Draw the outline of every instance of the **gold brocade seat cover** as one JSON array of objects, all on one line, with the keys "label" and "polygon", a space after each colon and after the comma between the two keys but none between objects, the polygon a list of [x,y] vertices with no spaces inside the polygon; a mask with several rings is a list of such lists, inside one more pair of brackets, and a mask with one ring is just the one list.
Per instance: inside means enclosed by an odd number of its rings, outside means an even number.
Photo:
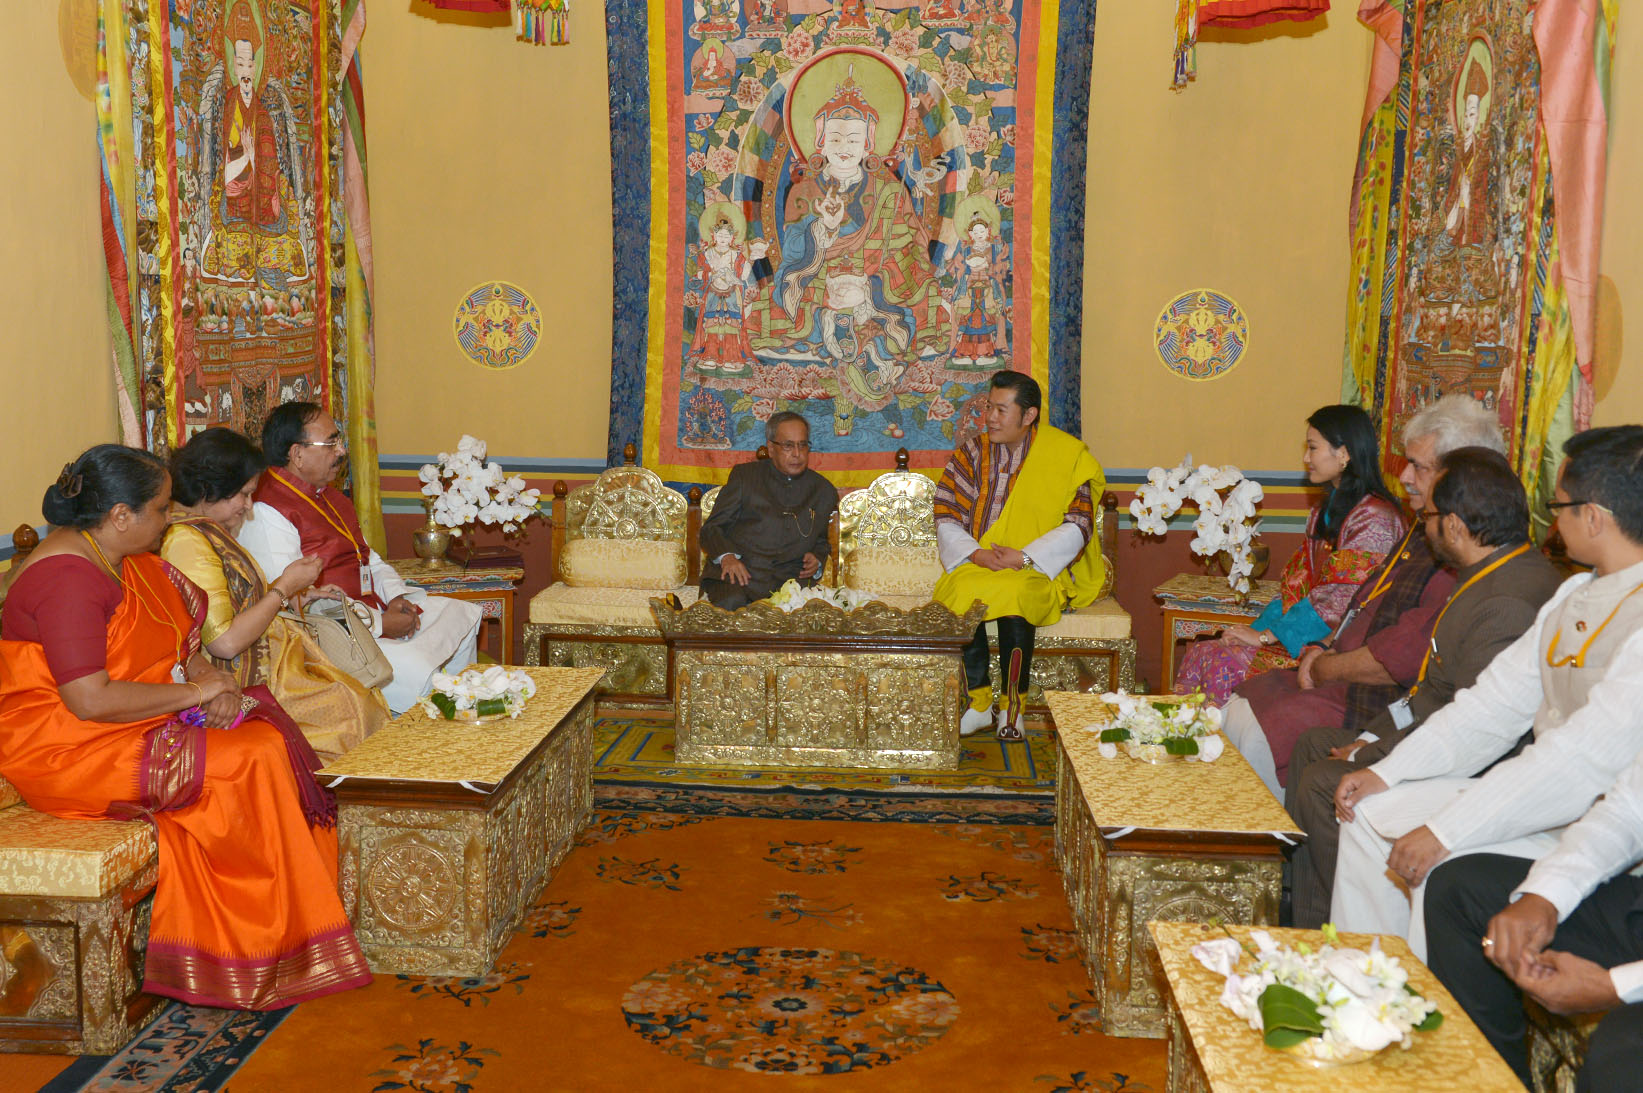
[{"label": "gold brocade seat cover", "polygon": [[20,804],[0,810],[0,895],[96,899],[115,890],[159,853],[153,828],[147,822],[133,821],[60,819]]}]

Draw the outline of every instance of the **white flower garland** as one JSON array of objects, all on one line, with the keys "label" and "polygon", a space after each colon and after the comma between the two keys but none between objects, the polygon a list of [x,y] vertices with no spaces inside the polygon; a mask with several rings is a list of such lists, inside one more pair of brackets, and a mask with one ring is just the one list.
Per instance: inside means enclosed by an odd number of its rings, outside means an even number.
[{"label": "white flower garland", "polygon": [[1121,744],[1133,757],[1175,755],[1190,761],[1214,762],[1224,752],[1225,740],[1218,734],[1222,723],[1221,710],[1207,703],[1202,692],[1188,696],[1158,696],[1132,695],[1121,690],[1100,695],[1101,699],[1114,713],[1108,723],[1087,725],[1086,731],[1101,734],[1096,750],[1105,759],[1115,759]]},{"label": "white flower garland", "polygon": [[1220,1003],[1262,1034],[1270,1046],[1296,1051],[1323,1062],[1356,1062],[1396,1043],[1407,1050],[1412,1044],[1412,1032],[1435,1029],[1443,1020],[1435,1004],[1412,990],[1398,958],[1384,954],[1376,937],[1368,951],[1342,947],[1332,925],[1323,927],[1325,943],[1315,950],[1301,942],[1293,948],[1279,944],[1263,929],[1250,934],[1257,947],[1253,969],[1242,976],[1235,971],[1245,951],[1238,941],[1229,937],[1193,945],[1191,952],[1208,970],[1226,977]]},{"label": "white flower garland", "polygon": [[1164,536],[1168,520],[1190,501],[1198,510],[1191,550],[1202,557],[1211,557],[1224,551],[1233,559],[1228,575],[1229,586],[1242,594],[1250,591],[1253,568],[1250,545],[1260,524],[1254,507],[1264,496],[1260,483],[1245,477],[1236,466],[1193,466],[1190,453],[1177,468],[1154,467],[1149,471],[1147,483],[1139,487],[1129,507],[1139,534]]},{"label": "white flower garland", "polygon": [[823,585],[801,586],[798,581],[789,579],[769,597],[769,602],[785,612],[793,612],[809,602],[819,601],[829,604],[847,612],[853,610],[872,599],[869,594],[851,588],[831,588]]},{"label": "white flower garland", "polygon": [[479,717],[505,715],[516,719],[523,710],[527,700],[536,693],[536,684],[527,672],[498,665],[484,669],[472,668],[455,675],[437,672],[431,677],[431,692],[422,699],[420,704],[429,717],[449,720],[474,720]]},{"label": "white flower garland", "polygon": [[436,461],[420,468],[421,493],[432,499],[430,514],[433,521],[459,535],[464,526],[477,522],[501,526],[504,533],[513,534],[524,521],[538,514],[539,490],[526,487],[525,479],[517,475],[509,476],[496,462],[486,462],[486,442],[464,434],[455,453],[440,452]]}]

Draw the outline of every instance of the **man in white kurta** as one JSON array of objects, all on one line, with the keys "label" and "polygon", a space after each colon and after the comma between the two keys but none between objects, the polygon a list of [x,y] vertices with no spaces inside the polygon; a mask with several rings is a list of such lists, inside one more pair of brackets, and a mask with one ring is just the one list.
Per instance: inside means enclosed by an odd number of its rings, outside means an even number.
[{"label": "man in white kurta", "polygon": [[[1594,566],[1594,572],[1570,578],[1541,610],[1533,627],[1498,656],[1478,678],[1381,761],[1343,778],[1335,798],[1343,826],[1331,911],[1338,929],[1406,935],[1416,954],[1425,959],[1425,931],[1420,909],[1425,877],[1436,864],[1460,853],[1490,852],[1535,859],[1552,849],[1563,827],[1579,819],[1643,749],[1643,426],[1590,430],[1571,439],[1555,500],[1559,526],[1572,559]],[[1527,729],[1534,741],[1518,755],[1505,759]]]},{"label": "man in white kurta", "polygon": [[321,581],[336,584],[370,608],[377,641],[393,670],[393,679],[381,688],[392,713],[404,713],[428,693],[435,671],[457,672],[474,662],[482,609],[476,604],[445,597],[431,597],[409,586],[365,542],[351,503],[330,485],[347,454],[340,429],[318,405],[289,402],[272,412],[263,432],[264,453],[270,464],[257,491],[257,502],[237,538],[265,571],[277,573],[304,554],[320,554],[329,560]]}]

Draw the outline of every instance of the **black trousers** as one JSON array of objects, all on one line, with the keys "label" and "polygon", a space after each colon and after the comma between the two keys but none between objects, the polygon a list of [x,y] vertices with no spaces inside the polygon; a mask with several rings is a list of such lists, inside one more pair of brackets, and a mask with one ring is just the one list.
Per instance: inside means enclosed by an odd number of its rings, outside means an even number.
[{"label": "black trousers", "polygon": [[[1035,627],[1020,616],[1004,616],[994,620],[997,626],[1000,661],[999,683],[1002,690],[1008,693],[1012,655],[1019,650],[1020,660],[1017,676],[1018,692],[1024,692],[1029,679],[1035,631]],[[989,646],[985,624],[979,626],[971,642],[965,646],[962,657],[965,670],[967,688],[972,690],[990,684]]]},{"label": "black trousers", "polygon": [[[1527,1087],[1531,1081],[1526,1044],[1526,1023],[1520,989],[1485,957],[1481,943],[1493,915],[1506,907],[1510,894],[1523,880],[1533,863],[1527,859],[1490,854],[1468,855],[1440,865],[1428,879],[1425,907],[1430,967]],[[1607,968],[1643,959],[1643,878],[1623,874],[1598,887],[1558,928],[1549,948],[1591,960]],[[1613,1009],[1595,1032],[1577,1089],[1599,1093],[1643,1089],[1643,1002]]]},{"label": "black trousers", "polygon": [[1349,744],[1358,734],[1350,730],[1327,726],[1309,730],[1299,738],[1291,755],[1284,804],[1290,815],[1308,836],[1294,852],[1291,861],[1293,925],[1314,930],[1330,920],[1333,882],[1338,851],[1339,827],[1334,808],[1334,793],[1343,775],[1367,763],[1329,758],[1329,749]]}]

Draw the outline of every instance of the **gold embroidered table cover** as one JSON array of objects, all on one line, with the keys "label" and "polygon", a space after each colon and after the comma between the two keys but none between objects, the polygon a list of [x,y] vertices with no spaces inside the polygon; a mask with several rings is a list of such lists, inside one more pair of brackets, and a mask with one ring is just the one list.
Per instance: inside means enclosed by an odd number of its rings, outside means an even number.
[{"label": "gold embroidered table cover", "polygon": [[1078,787],[1096,824],[1105,831],[1124,829],[1275,833],[1297,840],[1305,836],[1245,760],[1229,743],[1216,762],[1173,761],[1152,764],[1132,759],[1121,750],[1114,760],[1099,756],[1099,733],[1086,731],[1088,726],[1110,722],[1114,712],[1097,695],[1049,690],[1045,695],[1062,746],[1077,773]]},{"label": "gold embroidered table cover", "polygon": [[1230,587],[1224,577],[1193,573],[1181,573],[1154,588],[1153,595],[1169,606],[1184,608],[1205,607],[1218,608],[1235,608],[1246,611],[1251,616],[1258,615],[1263,607],[1278,594],[1280,581],[1272,580],[1259,580],[1251,582],[1251,591],[1246,594],[1240,594]]},{"label": "gold embroidered table cover", "polygon": [[[1439,1093],[1450,1091],[1522,1090],[1522,1086],[1457,1003],[1398,936],[1382,937],[1382,950],[1399,959],[1416,991],[1437,1003],[1444,1018],[1442,1025],[1430,1033],[1415,1033],[1409,1051],[1395,1046],[1364,1062],[1321,1069],[1265,1045],[1260,1034],[1218,1002],[1225,980],[1200,964],[1189,952],[1193,944],[1225,935],[1221,927],[1192,923],[1150,922],[1151,930],[1171,994],[1172,1019],[1184,1024],[1209,1090],[1213,1093],[1354,1093],[1395,1089]],[[1267,927],[1268,932],[1280,943],[1322,945],[1322,935],[1315,931]],[[1192,1088],[1194,1083],[1174,1071],[1188,1053],[1172,1047],[1169,1089]],[[1342,934],[1343,944],[1367,950],[1370,935]],[[1231,934],[1253,949],[1249,934],[1258,927],[1229,925]],[[1248,971],[1247,956],[1239,968]]]},{"label": "gold embroidered table cover", "polygon": [[329,786],[344,778],[496,785],[508,776],[553,729],[593,690],[605,673],[603,668],[519,668],[530,675],[538,689],[518,718],[476,724],[431,718],[419,707],[404,713],[360,745],[319,772],[321,781]]}]

